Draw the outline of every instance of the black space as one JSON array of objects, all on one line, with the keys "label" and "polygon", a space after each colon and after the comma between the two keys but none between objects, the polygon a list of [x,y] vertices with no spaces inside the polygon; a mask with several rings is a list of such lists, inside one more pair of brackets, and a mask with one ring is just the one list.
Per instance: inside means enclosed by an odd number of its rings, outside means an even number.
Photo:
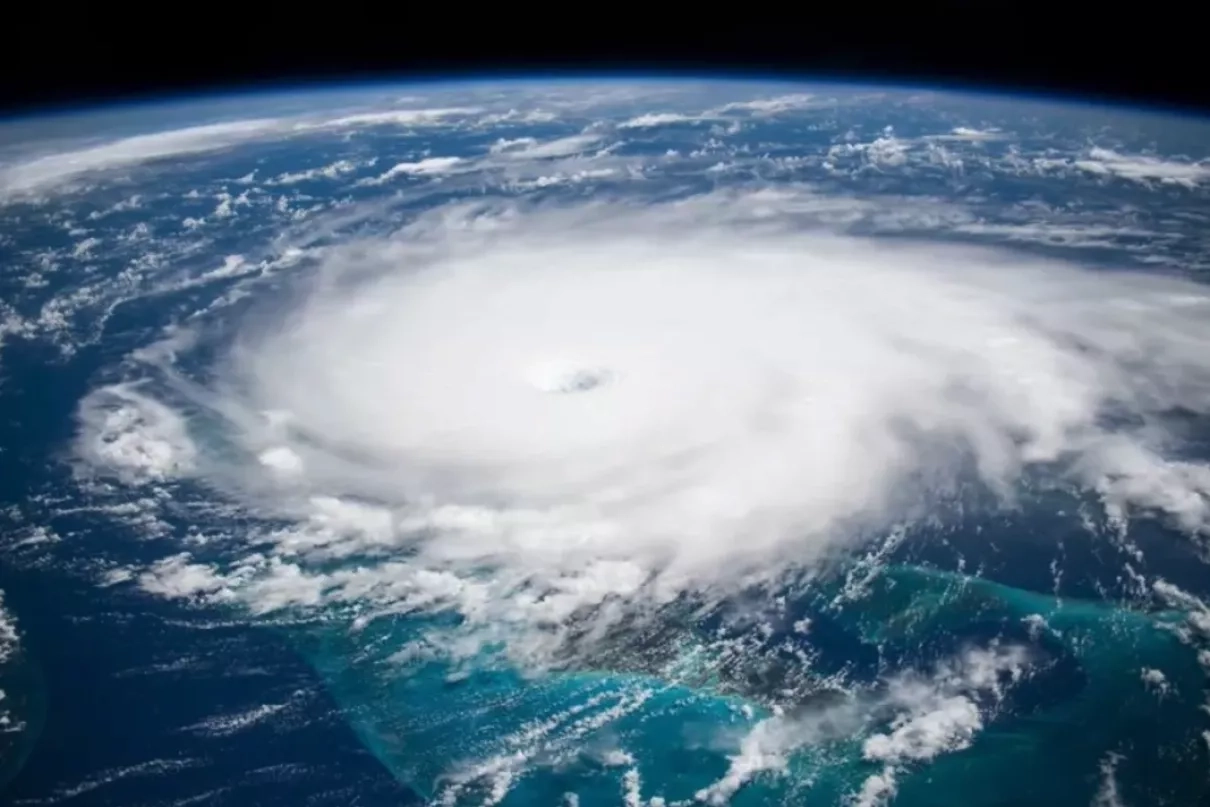
[{"label": "black space", "polygon": [[99,4],[79,8],[57,4],[26,5],[3,20],[0,53],[0,111],[12,113],[186,92],[213,92],[259,85],[534,73],[726,73],[808,79],[838,79],[1031,92],[1210,112],[1210,87],[1204,62],[1210,39],[1190,8],[1154,3],[1113,6],[1105,4],[949,3],[901,5],[843,2],[824,5],[739,3],[617,7],[588,4],[475,5],[455,4],[364,6],[346,4],[214,7],[208,4],[160,5],[127,10]]}]

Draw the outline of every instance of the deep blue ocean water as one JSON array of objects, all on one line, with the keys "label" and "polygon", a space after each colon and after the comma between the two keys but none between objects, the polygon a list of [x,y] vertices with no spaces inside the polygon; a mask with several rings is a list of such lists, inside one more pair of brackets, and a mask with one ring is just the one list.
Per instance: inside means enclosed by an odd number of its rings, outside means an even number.
[{"label": "deep blue ocean water", "polygon": [[[232,621],[227,615],[116,592],[62,571],[73,563],[70,550],[57,567],[0,567],[0,585],[23,633],[20,668],[6,673],[2,686],[15,698],[27,698],[18,714],[25,714],[32,730],[5,753],[0,779],[12,779],[1,798],[5,804],[151,805],[184,803],[210,793],[217,803],[281,805],[348,803],[377,806],[421,803],[359,742],[319,677],[280,632]],[[101,350],[84,351],[65,367],[52,362],[46,351],[28,347],[6,351],[4,397],[6,404],[0,470],[5,502],[27,502],[64,485],[65,468],[47,463],[70,438],[74,403],[99,365]],[[231,731],[187,731],[217,714],[241,714],[275,702],[291,704],[284,718]],[[57,525],[84,545],[126,545],[129,539],[98,518],[59,516]]]}]

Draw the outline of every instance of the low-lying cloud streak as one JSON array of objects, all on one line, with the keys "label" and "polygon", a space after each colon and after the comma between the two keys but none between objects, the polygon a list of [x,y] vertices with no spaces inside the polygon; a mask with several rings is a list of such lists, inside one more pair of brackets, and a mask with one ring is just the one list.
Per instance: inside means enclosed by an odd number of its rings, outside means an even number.
[{"label": "low-lying cloud streak", "polygon": [[22,161],[0,165],[0,200],[43,191],[70,183],[95,172],[131,167],[155,160],[215,151],[281,132],[285,126],[280,119],[267,118],[218,123],[138,135],[68,151],[46,154]]}]

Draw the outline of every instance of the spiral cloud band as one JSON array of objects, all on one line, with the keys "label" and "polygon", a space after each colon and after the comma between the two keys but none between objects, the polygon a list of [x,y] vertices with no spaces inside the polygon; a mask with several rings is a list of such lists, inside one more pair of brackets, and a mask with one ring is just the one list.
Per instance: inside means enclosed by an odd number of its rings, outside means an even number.
[{"label": "spiral cloud band", "polygon": [[[1112,519],[1138,510],[1157,513],[1195,537],[1210,529],[1210,467],[1169,452],[1175,413],[1210,413],[1210,296],[1204,287],[1175,278],[1121,274],[932,242],[860,240],[755,215],[743,199],[719,203],[593,204],[569,211],[502,205],[456,205],[427,213],[392,236],[330,248],[305,295],[251,321],[217,371],[206,399],[237,425],[237,438],[259,462],[235,471],[229,460],[198,460],[201,469],[279,512],[304,512],[311,532],[278,538],[274,566],[194,573],[186,590],[240,592],[263,609],[374,590],[406,567],[413,592],[418,568],[442,574],[439,596],[475,600],[462,586],[477,569],[560,593],[542,600],[546,618],[613,597],[667,596],[785,570],[866,529],[887,529],[978,489],[1008,503],[1034,470],[1098,496]],[[314,557],[407,557],[339,580],[292,564],[309,553]],[[161,577],[186,574],[180,560],[161,567]]]}]

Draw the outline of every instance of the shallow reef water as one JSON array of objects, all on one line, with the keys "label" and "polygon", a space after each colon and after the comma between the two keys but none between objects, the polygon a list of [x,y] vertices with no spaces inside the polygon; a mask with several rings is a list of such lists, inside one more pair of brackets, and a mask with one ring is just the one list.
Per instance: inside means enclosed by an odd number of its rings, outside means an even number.
[{"label": "shallow reef water", "polygon": [[740,805],[783,804],[792,795],[803,803],[840,804],[861,796],[863,783],[891,768],[900,805],[1088,804],[1111,777],[1120,794],[1145,793],[1162,804],[1193,804],[1205,796],[1205,780],[1190,775],[1207,757],[1200,709],[1206,680],[1194,648],[1181,638],[1184,613],[1059,597],[920,566],[888,565],[869,577],[859,592],[840,570],[764,593],[765,614],[723,604],[706,612],[674,604],[647,622],[648,631],[620,631],[616,648],[597,647],[595,663],[614,662],[615,669],[586,667],[584,657],[534,672],[508,666],[499,648],[481,648],[455,662],[434,651],[425,638],[433,629],[457,629],[456,620],[436,626],[432,616],[402,614],[376,618],[351,630],[346,620],[291,630],[291,640],[322,676],[360,737],[393,773],[423,795],[442,803],[559,804],[566,797],[585,807],[617,804],[621,792],[634,804],[725,803]]}]

